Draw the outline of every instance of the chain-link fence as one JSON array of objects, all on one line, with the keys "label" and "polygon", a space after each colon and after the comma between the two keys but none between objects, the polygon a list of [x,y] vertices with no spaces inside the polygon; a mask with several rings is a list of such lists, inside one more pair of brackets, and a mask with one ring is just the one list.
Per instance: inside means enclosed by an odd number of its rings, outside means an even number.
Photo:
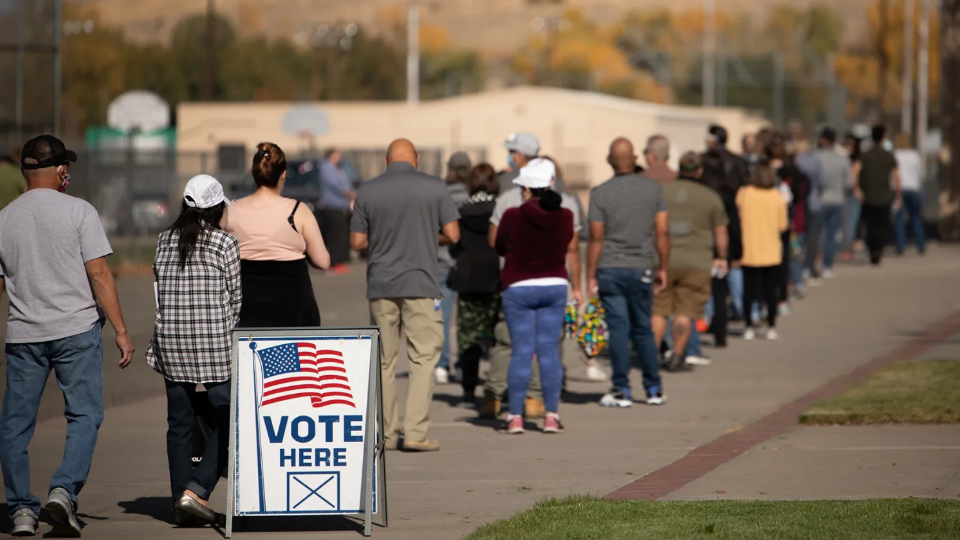
[{"label": "chain-link fence", "polygon": [[56,50],[59,45],[60,33],[55,31],[61,19],[61,0],[0,0],[0,81],[4,81],[0,88],[0,150],[4,153],[23,139],[23,135],[44,132],[53,132],[57,129],[58,91],[60,79]]}]

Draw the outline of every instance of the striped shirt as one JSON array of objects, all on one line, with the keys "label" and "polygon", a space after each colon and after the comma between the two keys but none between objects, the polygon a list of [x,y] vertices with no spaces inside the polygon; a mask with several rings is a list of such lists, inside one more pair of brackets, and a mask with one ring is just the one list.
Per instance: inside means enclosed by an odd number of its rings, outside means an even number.
[{"label": "striped shirt", "polygon": [[599,268],[618,268],[653,269],[655,265],[655,218],[657,213],[667,212],[667,205],[660,183],[636,174],[627,174],[616,176],[591,190],[588,218],[589,222],[602,222],[604,226],[604,240],[602,253],[599,263]]}]

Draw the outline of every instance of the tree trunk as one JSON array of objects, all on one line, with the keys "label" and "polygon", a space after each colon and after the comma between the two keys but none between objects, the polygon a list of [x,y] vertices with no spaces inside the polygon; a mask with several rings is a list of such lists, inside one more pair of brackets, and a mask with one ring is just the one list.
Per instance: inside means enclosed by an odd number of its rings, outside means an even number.
[{"label": "tree trunk", "polygon": [[941,71],[942,83],[940,96],[941,102],[941,118],[940,123],[943,136],[943,145],[941,175],[940,211],[940,225],[941,239],[949,241],[960,241],[960,163],[954,157],[960,158],[960,0],[943,0],[941,20]]}]

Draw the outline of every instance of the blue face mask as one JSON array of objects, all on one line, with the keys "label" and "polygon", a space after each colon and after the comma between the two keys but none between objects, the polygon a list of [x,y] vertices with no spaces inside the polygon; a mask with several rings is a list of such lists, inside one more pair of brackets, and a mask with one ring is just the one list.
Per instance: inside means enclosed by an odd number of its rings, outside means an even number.
[{"label": "blue face mask", "polygon": [[882,145],[885,150],[889,152],[893,151],[894,147],[894,146],[891,140],[887,139],[885,139]]},{"label": "blue face mask", "polygon": [[509,153],[507,159],[508,165],[510,169],[515,169],[515,164],[514,157],[512,153]]}]

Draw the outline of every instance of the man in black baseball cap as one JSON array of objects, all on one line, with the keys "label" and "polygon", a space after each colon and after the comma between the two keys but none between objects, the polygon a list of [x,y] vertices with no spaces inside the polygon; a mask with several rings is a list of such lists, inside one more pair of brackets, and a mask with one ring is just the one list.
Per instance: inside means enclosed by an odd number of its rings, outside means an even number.
[{"label": "man in black baseball cap", "polygon": [[27,142],[21,153],[21,169],[27,181],[27,191],[0,211],[0,293],[7,292],[10,304],[6,335],[6,391],[0,416],[0,457],[13,536],[31,536],[37,533],[41,502],[30,490],[28,449],[45,383],[53,370],[64,395],[67,436],[63,462],[52,478],[45,510],[55,524],[54,535],[78,537],[81,531],[76,516],[78,494],[86,482],[104,412],[102,385],[103,353],[98,303],[116,331],[116,343],[120,351],[119,367],[126,368],[136,350],[124,324],[114,279],[104,257],[113,253],[93,205],[63,193],[69,183],[69,165],[78,159],[58,138],[44,134]]}]

